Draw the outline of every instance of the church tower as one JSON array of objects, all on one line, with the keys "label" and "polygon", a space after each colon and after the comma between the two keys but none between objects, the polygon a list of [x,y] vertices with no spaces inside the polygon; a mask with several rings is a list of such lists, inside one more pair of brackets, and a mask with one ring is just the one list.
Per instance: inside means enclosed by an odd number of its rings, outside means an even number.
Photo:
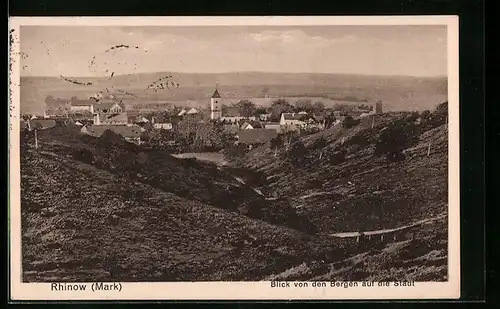
[{"label": "church tower", "polygon": [[221,97],[218,91],[217,86],[211,98],[211,119],[213,120],[217,120],[221,118],[222,117],[221,106]]}]

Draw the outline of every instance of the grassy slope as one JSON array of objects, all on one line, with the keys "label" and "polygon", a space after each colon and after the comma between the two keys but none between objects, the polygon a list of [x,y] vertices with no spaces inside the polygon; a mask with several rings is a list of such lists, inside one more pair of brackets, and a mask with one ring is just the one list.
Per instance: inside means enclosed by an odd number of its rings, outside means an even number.
[{"label": "grassy slope", "polygon": [[[116,171],[107,171],[73,160],[63,146],[73,148],[82,146],[81,141],[59,137],[60,145],[43,146],[45,153],[32,154],[22,165],[23,253],[24,281],[48,281],[121,280],[127,281],[210,280],[259,280],[263,279],[312,280],[446,280],[447,237],[446,220],[428,225],[414,242],[404,241],[366,250],[324,235],[313,236],[241,215],[246,210],[238,209],[240,214],[208,205],[209,200],[195,200],[188,196],[180,196],[175,188],[176,182],[184,180],[184,185],[202,188],[210,183],[199,179],[205,177],[199,167],[180,167],[182,160],[168,158],[166,166],[179,174],[176,181],[158,185],[158,180],[149,183],[140,178],[126,177]],[[372,157],[370,145],[361,147],[350,143],[349,138],[358,135],[375,138],[377,132],[372,132],[370,119],[347,131],[337,126],[322,133],[332,142],[329,148],[340,147],[339,137],[345,136],[350,155],[345,163],[334,165],[318,159],[300,169],[284,168],[285,173],[271,180],[266,193],[274,191],[287,198],[288,202],[310,217],[323,233],[358,228],[360,222],[365,222],[364,228],[387,228],[443,212],[446,201],[446,128],[440,127],[423,133],[420,142],[411,150],[408,159],[399,163],[388,163],[385,159]],[[253,159],[247,165],[259,168],[269,175],[274,175],[283,168],[266,147],[253,151]],[[388,124],[395,117],[387,115],[377,121],[376,131]],[[55,132],[46,131],[41,134],[42,142],[54,141]],[[434,139],[430,157],[426,156],[428,138]],[[371,203],[374,195],[383,197],[384,205]],[[320,191],[329,193],[303,199],[301,197]],[[308,146],[320,135],[312,135],[305,141]],[[229,175],[218,175],[218,179],[229,183]],[[277,211],[278,202],[264,212]],[[311,151],[311,158],[318,158],[317,150]]]},{"label": "grassy slope", "polygon": [[[245,166],[264,171],[270,178],[267,193],[285,197],[302,213],[307,215],[320,231],[327,233],[363,229],[367,230],[397,227],[406,223],[440,214],[446,210],[447,198],[447,130],[442,126],[423,133],[417,145],[408,151],[408,156],[405,161],[392,163],[381,157],[373,156],[373,145],[381,129],[399,116],[393,115],[376,116],[374,129],[371,128],[372,118],[364,119],[357,127],[346,129],[339,126],[305,138],[304,143],[309,149],[309,161],[307,165],[296,168],[290,166],[282,160],[276,160],[268,145],[253,150],[246,160]],[[327,157],[333,150],[345,148],[348,152],[346,161],[339,164],[329,164]],[[325,156],[319,160],[319,150],[313,150],[312,143],[322,134],[330,144],[323,151]],[[428,141],[432,141],[431,155],[427,156]],[[345,136],[345,144],[341,145],[341,138]],[[364,142],[360,144],[360,136]]]},{"label": "grassy slope", "polygon": [[84,149],[92,152],[94,157],[94,165],[128,179],[146,184],[166,192],[170,192],[180,197],[186,198],[267,221],[274,224],[285,225],[304,230],[305,223],[289,205],[278,204],[266,200],[249,187],[241,184],[226,172],[219,170],[215,164],[201,162],[191,159],[181,159],[175,158],[166,152],[155,150],[148,150],[126,142],[122,140],[117,136],[106,141],[102,138],[98,139],[81,134],[76,126],[69,127],[57,127],[39,132],[42,149],[51,151],[64,156],[71,157],[75,150]]},{"label": "grassy slope", "polygon": [[91,280],[148,281],[203,280],[254,280],[275,269],[284,269],[294,264],[297,257],[309,252],[306,240],[308,236],[294,230],[271,225],[267,223],[176,196],[140,183],[130,181],[94,167],[53,154],[31,153],[22,167],[22,192],[23,268],[25,281],[80,281]]}]

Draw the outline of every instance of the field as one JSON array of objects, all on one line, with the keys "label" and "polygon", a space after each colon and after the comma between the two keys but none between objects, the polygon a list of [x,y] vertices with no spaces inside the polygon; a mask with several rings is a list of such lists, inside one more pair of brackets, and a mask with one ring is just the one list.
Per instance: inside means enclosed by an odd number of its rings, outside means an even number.
[{"label": "field", "polygon": [[[83,99],[101,91],[105,94],[108,90],[124,102],[129,108],[135,104],[154,103],[169,105],[173,104],[192,107],[207,107],[217,81],[225,104],[231,104],[243,99],[250,99],[257,105],[268,106],[275,98],[285,98],[292,102],[302,98],[322,102],[327,106],[331,106],[350,97],[358,101],[367,101],[372,104],[377,100],[383,100],[385,110],[399,111],[404,110],[420,110],[430,109],[447,99],[447,78],[425,78],[390,76],[375,76],[328,74],[253,73],[197,74],[173,73],[164,72],[160,73],[126,75],[116,76],[112,79],[106,78],[71,78],[93,84],[88,86],[78,85],[57,77],[21,77],[21,113],[43,113],[45,106],[44,100],[48,95],[68,99],[74,96]],[[172,76],[171,80],[180,86],[158,91],[146,91],[149,84],[163,76]],[[124,94],[126,92],[134,95]]]}]

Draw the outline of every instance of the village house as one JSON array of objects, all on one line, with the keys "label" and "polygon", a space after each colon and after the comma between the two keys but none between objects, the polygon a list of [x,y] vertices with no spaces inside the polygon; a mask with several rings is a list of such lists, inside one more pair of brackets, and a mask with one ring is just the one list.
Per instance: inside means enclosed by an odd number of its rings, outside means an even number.
[{"label": "village house", "polygon": [[305,119],[305,115],[304,114],[296,113],[283,113],[281,114],[280,125],[283,126],[299,126],[297,127],[303,126],[306,124],[304,120]]},{"label": "village house", "polygon": [[110,130],[117,134],[123,136],[126,141],[140,145],[141,143],[140,137],[142,132],[140,127],[138,126],[111,125],[101,125],[97,126],[93,125],[91,126],[84,126],[80,131],[85,134],[96,137],[100,137],[106,130]]},{"label": "village house", "polygon": [[186,112],[186,115],[194,115],[199,113],[199,111],[197,109],[193,108],[192,108]]},{"label": "village house", "polygon": [[70,99],[70,113],[89,113],[94,114],[94,105],[97,102],[93,99],[83,100],[76,99],[72,99],[71,101]]},{"label": "village house", "polygon": [[268,123],[263,123],[264,128],[267,129],[271,129],[276,130],[276,131],[278,134],[281,133],[281,126],[279,122],[266,122]]},{"label": "village house", "polygon": [[100,114],[96,113],[94,116],[94,125],[122,125],[126,126],[129,122],[129,118],[126,113],[114,114]]},{"label": "village house", "polygon": [[250,149],[258,145],[266,143],[270,141],[274,138],[278,136],[278,133],[273,129],[267,129],[259,128],[261,129],[244,130],[240,130],[237,137],[238,139],[238,144],[246,145]]},{"label": "village house", "polygon": [[240,127],[240,129],[245,130],[260,128],[262,128],[262,126],[260,122],[256,121],[246,120],[248,121],[244,121],[243,123]]},{"label": "village house", "polygon": [[284,131],[298,131],[304,129],[305,129],[308,124],[305,120],[308,120],[307,114],[291,113],[282,113],[281,116],[280,120],[281,130]]},{"label": "village house", "polygon": [[224,117],[220,117],[219,120],[224,123],[238,123],[243,120],[257,121],[256,117],[252,116],[248,117],[238,116],[222,116]]},{"label": "village house", "polygon": [[56,120],[52,119],[32,119],[28,121],[28,128],[31,130],[37,129],[38,130],[42,130],[51,128],[56,126],[57,124]]},{"label": "village house", "polygon": [[103,103],[95,104],[94,107],[94,113],[101,114],[108,114],[106,115],[118,114],[123,113],[125,110],[125,105],[121,102],[109,102],[107,103]]},{"label": "village house", "polygon": [[261,121],[269,121],[271,118],[272,114],[270,113],[265,113],[267,114],[262,114],[258,115],[258,119]]}]

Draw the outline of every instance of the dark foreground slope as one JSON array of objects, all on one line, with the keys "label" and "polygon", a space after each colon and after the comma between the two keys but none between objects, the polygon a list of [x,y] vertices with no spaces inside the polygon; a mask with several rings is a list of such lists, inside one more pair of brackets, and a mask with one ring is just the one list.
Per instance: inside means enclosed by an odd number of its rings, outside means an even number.
[{"label": "dark foreground slope", "polygon": [[56,127],[39,133],[41,151],[49,151],[68,158],[86,163],[132,181],[139,182],[190,200],[199,202],[266,221],[270,223],[292,227],[307,232],[315,232],[305,218],[301,218],[291,206],[267,200],[249,187],[240,183],[231,175],[219,169],[214,164],[201,162],[194,159],[178,159],[164,151],[143,148],[127,142],[120,136],[108,131],[98,138],[81,134],[76,126],[70,127]]},{"label": "dark foreground slope", "polygon": [[23,275],[24,281],[156,281],[197,280],[256,280],[277,270],[293,266],[311,252],[310,236],[292,229],[271,225],[265,222],[180,197],[137,182],[130,181],[106,171],[50,153],[30,153],[22,167],[22,235]]},{"label": "dark foreground slope", "polygon": [[308,235],[293,229],[278,226],[194,201],[188,200],[137,182],[133,182],[86,164],[48,153],[30,153],[23,164],[21,201],[23,282],[131,281],[229,281],[279,279],[296,280],[423,280],[446,280],[446,226],[441,223],[432,226],[414,241],[402,241],[379,248],[360,248],[351,242],[329,237]]}]

